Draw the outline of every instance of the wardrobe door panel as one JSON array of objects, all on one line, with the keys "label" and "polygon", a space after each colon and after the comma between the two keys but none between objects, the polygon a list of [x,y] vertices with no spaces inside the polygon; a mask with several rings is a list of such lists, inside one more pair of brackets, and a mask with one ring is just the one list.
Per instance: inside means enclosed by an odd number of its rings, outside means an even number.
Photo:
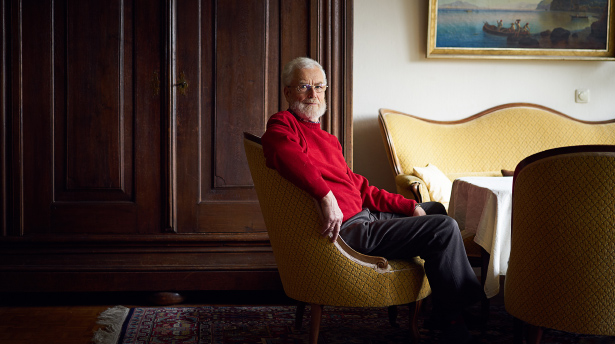
[{"label": "wardrobe door panel", "polygon": [[347,63],[339,53],[340,47],[328,48],[333,42],[344,47],[346,36],[338,25],[345,24],[352,5],[342,1],[308,0],[227,0],[209,1],[187,0],[174,2],[171,8],[173,14],[172,77],[170,83],[174,85],[170,100],[174,113],[169,125],[171,146],[176,147],[169,155],[170,187],[171,196],[168,226],[173,232],[210,234],[223,233],[231,240],[243,240],[247,238],[266,240],[266,231],[252,182],[243,147],[243,132],[263,135],[268,117],[287,108],[280,79],[281,70],[285,63],[298,56],[310,56],[320,61],[331,74],[330,82],[338,89],[327,95],[329,107],[334,110],[328,112],[323,121],[323,128],[337,135],[348,153],[351,142],[339,128],[338,123],[349,123],[344,103],[352,98],[337,77],[345,76]]},{"label": "wardrobe door panel", "polygon": [[[159,162],[159,123],[152,121],[159,117],[159,103],[152,91],[151,80],[138,79],[139,73],[149,79],[159,67],[159,44],[139,46],[138,42],[161,30],[154,20],[160,21],[160,10],[155,7],[141,8],[133,0],[112,0],[108,1],[55,1],[51,2],[24,1],[20,19],[23,30],[19,38],[23,48],[21,55],[23,73],[19,79],[22,101],[17,116],[22,116],[20,132],[23,145],[21,152],[23,181],[18,192],[24,203],[21,229],[24,234],[55,233],[130,234],[154,229],[157,225],[150,220],[141,223],[138,218],[159,218],[160,185]],[[140,54],[148,54],[149,61],[140,60]]]},{"label": "wardrobe door panel", "polygon": [[188,81],[188,88],[175,89],[177,136],[177,232],[220,233],[265,233],[265,228],[254,190],[243,147],[243,131],[251,132],[260,135],[264,132],[266,120],[272,109],[277,108],[278,83],[270,74],[279,68],[276,46],[278,11],[277,1],[245,0],[194,1],[177,2],[177,53],[175,75]]}]

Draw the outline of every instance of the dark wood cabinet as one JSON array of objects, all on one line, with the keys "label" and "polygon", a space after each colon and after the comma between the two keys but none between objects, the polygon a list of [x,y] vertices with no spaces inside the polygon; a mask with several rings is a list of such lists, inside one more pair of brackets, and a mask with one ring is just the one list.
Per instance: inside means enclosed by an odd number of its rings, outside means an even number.
[{"label": "dark wood cabinet", "polygon": [[1,133],[1,184],[0,291],[142,291],[236,289],[279,289],[281,285],[243,151],[242,132],[263,134],[268,116],[286,107],[280,81],[281,67],[295,56],[309,56],[320,61],[326,69],[330,88],[327,95],[328,109],[322,127],[340,138],[349,163],[352,164],[352,0],[171,0],[161,1],[139,0],[80,1],[66,0],[3,0],[2,5]]}]

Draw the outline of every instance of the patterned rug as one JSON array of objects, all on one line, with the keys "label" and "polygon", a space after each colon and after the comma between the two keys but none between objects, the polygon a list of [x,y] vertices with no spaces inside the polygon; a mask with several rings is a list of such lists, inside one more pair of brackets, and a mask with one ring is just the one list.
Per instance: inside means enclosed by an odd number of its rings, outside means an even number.
[{"label": "patterned rug", "polygon": [[[128,308],[120,307],[111,308],[102,314],[98,322],[106,327],[96,332],[93,342],[99,344],[154,344],[171,343],[194,344],[232,344],[241,343],[280,344],[298,344],[307,343],[309,334],[309,305],[304,318],[302,330],[294,330],[295,306],[219,306],[185,307]],[[334,344],[367,344],[410,343],[408,311],[407,306],[399,306],[398,328],[392,327],[389,323],[386,309],[373,309],[330,307],[324,307],[319,343]],[[484,331],[472,330],[473,335],[483,343],[512,343],[512,319],[501,306],[492,306],[488,328]],[[545,330],[542,343],[615,343],[615,338],[578,335],[551,330]],[[421,338],[420,343],[437,343],[440,332],[433,330],[427,330],[422,327],[425,318],[420,318],[419,323]]]}]

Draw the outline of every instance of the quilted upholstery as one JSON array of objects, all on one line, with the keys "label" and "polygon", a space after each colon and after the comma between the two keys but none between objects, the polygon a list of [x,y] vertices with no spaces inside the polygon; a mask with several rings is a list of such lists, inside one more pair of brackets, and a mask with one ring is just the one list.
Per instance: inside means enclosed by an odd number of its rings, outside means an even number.
[{"label": "quilted upholstery", "polygon": [[315,201],[307,194],[283,178],[276,171],[266,167],[261,145],[246,139],[244,145],[254,183],[284,289],[286,294],[295,300],[314,304],[338,306],[367,307],[387,306],[411,303],[424,298],[430,294],[430,287],[423,270],[423,261],[417,258],[412,261],[388,261],[389,265],[385,269],[351,260],[340,248],[338,244],[334,244],[319,234],[319,217]]},{"label": "quilted upholstery", "polygon": [[505,300],[507,312],[532,325],[578,333],[615,336],[615,146],[582,146],[552,150],[526,159],[517,168],[514,179],[513,196],[511,252],[505,284]]},{"label": "quilted upholstery", "polygon": [[[519,103],[499,106],[460,121],[444,122],[432,121],[386,109],[380,109],[380,124],[384,139],[389,151],[389,159],[397,177],[398,193],[412,198],[412,194],[407,189],[411,183],[408,178],[421,183],[419,178],[411,177],[414,166],[425,166],[430,163],[435,165],[452,180],[459,177],[479,174],[498,175],[502,169],[513,170],[522,159],[537,152],[557,147],[577,145],[602,144],[615,144],[615,121],[595,122],[584,122],[573,119],[554,110],[533,104],[523,104]],[[421,194],[424,202],[430,200],[426,189],[422,189]],[[405,180],[400,175],[408,176]]]}]

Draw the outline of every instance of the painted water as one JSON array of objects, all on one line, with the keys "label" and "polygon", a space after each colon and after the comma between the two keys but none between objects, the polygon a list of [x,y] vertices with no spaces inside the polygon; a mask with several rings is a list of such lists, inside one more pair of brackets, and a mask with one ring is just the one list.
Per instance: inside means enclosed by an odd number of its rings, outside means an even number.
[{"label": "painted water", "polygon": [[[539,40],[541,32],[561,27],[584,38],[588,35],[591,23],[598,20],[601,14],[587,14],[587,18],[571,18],[572,12],[554,11],[518,11],[496,10],[477,10],[473,11],[438,9],[436,47],[467,48],[510,48],[510,42],[507,43],[507,37],[488,34],[483,31],[483,26],[485,22],[492,25],[497,25],[497,20],[502,20],[502,28],[509,28],[516,20],[520,20],[521,27],[529,22],[531,36]],[[599,48],[606,49],[606,42]],[[571,45],[567,48],[579,48]]]}]

